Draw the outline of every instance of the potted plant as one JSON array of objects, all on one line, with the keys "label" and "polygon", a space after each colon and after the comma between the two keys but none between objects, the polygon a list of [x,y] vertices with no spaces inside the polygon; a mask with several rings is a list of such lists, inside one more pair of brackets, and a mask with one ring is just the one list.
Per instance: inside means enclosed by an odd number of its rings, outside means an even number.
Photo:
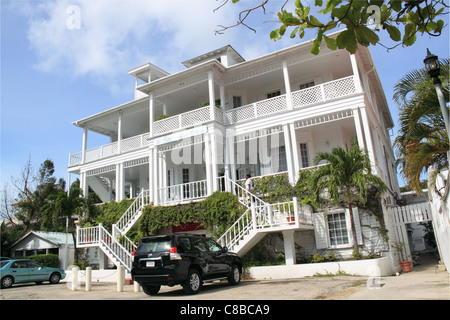
[{"label": "potted plant", "polygon": [[411,270],[411,261],[408,261],[404,255],[404,251],[405,243],[397,243],[395,246],[398,251],[400,254],[401,258],[400,265],[403,272],[410,272]]}]

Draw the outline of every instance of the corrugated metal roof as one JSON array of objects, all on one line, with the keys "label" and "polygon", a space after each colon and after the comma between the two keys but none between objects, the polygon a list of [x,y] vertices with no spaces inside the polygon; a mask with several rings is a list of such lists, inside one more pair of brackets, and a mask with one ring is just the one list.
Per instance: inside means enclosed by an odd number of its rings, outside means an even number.
[{"label": "corrugated metal roof", "polygon": [[[56,243],[61,244],[65,244],[66,242],[66,233],[55,232],[37,231],[33,231],[36,235],[49,240]],[[67,234],[67,243],[69,244],[73,244],[73,238],[71,233]]]}]

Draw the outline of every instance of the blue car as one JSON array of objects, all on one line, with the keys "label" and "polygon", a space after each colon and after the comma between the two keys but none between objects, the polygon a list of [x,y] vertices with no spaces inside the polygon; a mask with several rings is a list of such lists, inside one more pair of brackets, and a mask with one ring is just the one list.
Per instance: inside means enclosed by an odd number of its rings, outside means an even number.
[{"label": "blue car", "polygon": [[57,284],[60,280],[65,278],[66,275],[64,270],[57,268],[45,267],[36,261],[25,259],[19,259],[17,260],[8,260],[0,261],[0,271],[1,287],[2,289],[11,287],[15,283],[24,283],[33,282],[40,284],[45,281],[48,281],[52,284]]}]

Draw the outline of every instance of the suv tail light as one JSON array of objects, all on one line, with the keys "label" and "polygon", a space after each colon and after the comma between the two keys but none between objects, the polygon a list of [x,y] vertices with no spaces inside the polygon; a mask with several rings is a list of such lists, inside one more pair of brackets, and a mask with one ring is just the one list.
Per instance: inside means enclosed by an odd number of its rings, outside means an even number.
[{"label": "suv tail light", "polygon": [[132,260],[131,258],[132,262],[134,262],[134,258],[136,253],[136,250],[133,250],[132,255]]},{"label": "suv tail light", "polygon": [[171,247],[170,250],[170,260],[182,260],[182,259],[179,253],[177,253],[177,248],[175,247]]}]

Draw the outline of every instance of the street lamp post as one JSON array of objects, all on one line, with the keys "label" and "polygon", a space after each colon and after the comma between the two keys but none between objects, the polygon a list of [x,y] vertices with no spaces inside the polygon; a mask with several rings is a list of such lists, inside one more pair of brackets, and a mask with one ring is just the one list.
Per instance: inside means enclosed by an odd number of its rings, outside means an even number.
[{"label": "street lamp post", "polygon": [[[446,106],[445,98],[443,93],[441,80],[439,79],[440,71],[440,64],[437,56],[432,54],[427,48],[427,55],[424,60],[425,68],[428,72],[429,76],[433,79],[433,84],[435,87],[440,106],[441,110],[444,120],[445,126],[449,139],[449,144],[450,146],[449,115],[448,110]],[[450,159],[450,149],[447,152],[447,159]]]}]

